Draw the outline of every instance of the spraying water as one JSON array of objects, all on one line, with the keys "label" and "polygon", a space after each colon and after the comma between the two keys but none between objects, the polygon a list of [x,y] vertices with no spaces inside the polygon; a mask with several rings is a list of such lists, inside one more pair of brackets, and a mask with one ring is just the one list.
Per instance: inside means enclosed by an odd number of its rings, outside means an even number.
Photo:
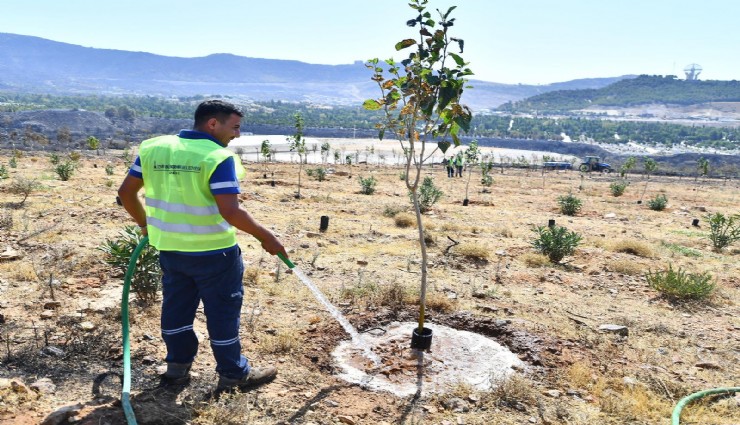
[{"label": "spraying water", "polygon": [[377,368],[381,363],[380,358],[365,344],[357,331],[341,313],[336,307],[329,302],[323,294],[307,276],[297,267],[293,267],[292,270],[297,277],[309,288],[314,295],[325,307],[329,312],[340,324],[346,332],[350,335],[354,345],[362,349],[365,357],[372,361]]}]

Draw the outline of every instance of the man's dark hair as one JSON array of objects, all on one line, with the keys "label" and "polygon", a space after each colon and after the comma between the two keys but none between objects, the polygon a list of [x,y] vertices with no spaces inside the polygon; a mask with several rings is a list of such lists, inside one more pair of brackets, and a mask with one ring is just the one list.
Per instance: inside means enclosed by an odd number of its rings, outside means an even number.
[{"label": "man's dark hair", "polygon": [[212,118],[215,118],[222,123],[228,119],[231,114],[237,114],[240,118],[244,116],[243,112],[233,104],[220,100],[207,100],[198,105],[194,115],[194,128],[197,128],[206,123]]}]

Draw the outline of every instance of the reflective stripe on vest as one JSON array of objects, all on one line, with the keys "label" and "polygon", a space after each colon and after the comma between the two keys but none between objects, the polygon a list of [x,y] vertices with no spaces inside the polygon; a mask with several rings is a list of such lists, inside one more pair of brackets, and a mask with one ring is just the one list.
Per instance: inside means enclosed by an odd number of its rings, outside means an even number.
[{"label": "reflective stripe on vest", "polygon": [[211,190],[220,187],[238,187],[238,182],[227,182],[211,185],[209,181],[211,176],[220,163],[233,156],[238,179],[243,178],[246,173],[241,165],[241,161],[229,150],[207,139],[187,139],[176,136],[162,136],[142,142],[140,152],[141,165],[146,195],[146,213],[150,244],[160,250],[171,251],[201,252],[228,248],[236,244],[235,230],[220,214]]}]

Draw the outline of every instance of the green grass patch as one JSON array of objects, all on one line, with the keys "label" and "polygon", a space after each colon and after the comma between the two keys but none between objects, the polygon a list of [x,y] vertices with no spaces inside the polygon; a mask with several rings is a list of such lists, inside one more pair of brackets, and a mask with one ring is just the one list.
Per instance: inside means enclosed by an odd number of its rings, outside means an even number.
[{"label": "green grass patch", "polygon": [[662,240],[661,245],[669,250],[683,255],[689,257],[701,257],[704,255],[698,251],[691,248],[676,244],[663,241]]}]

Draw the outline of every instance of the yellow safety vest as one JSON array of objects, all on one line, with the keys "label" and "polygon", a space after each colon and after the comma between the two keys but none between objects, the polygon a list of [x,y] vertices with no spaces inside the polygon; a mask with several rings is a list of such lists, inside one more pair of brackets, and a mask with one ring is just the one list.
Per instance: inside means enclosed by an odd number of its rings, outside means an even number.
[{"label": "yellow safety vest", "polygon": [[147,227],[150,244],[159,250],[170,251],[199,252],[217,250],[231,247],[236,244],[236,231],[220,214],[209,184],[210,177],[220,163],[230,157],[234,157],[237,179],[243,178],[246,173],[239,160],[230,150],[208,139],[189,139],[176,136],[161,136],[143,141],[140,148],[140,158],[146,196]]}]

